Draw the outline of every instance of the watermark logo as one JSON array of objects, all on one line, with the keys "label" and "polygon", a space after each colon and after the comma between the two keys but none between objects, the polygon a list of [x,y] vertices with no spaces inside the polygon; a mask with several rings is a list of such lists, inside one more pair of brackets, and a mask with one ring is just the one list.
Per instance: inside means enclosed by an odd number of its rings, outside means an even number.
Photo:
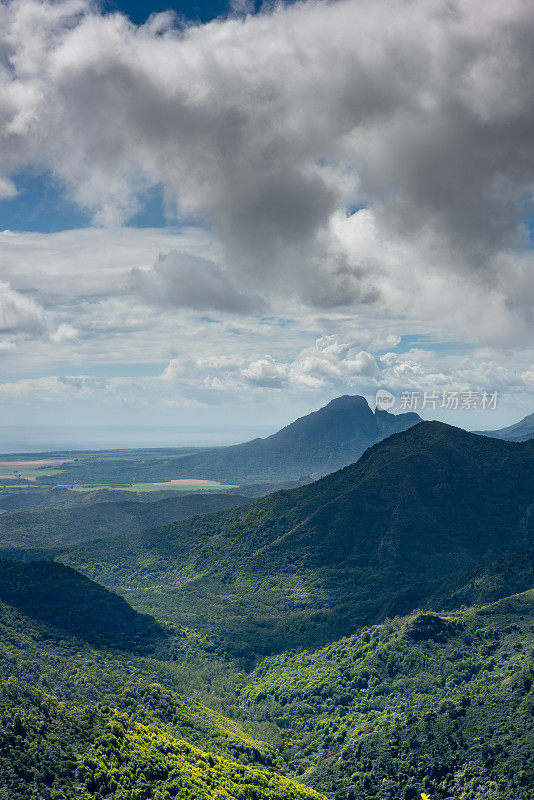
[{"label": "watermark logo", "polygon": [[396,402],[396,398],[394,394],[385,389],[381,389],[377,391],[375,401],[377,409],[385,411],[392,409]]},{"label": "watermark logo", "polygon": [[[399,406],[402,411],[433,410],[440,409],[449,411],[454,410],[496,410],[499,398],[499,392],[464,390],[466,391],[446,390],[439,392],[435,390],[421,390],[419,391],[402,391],[399,400]],[[376,394],[376,408],[385,411],[392,409],[397,401],[396,395],[385,389],[379,389]]]}]

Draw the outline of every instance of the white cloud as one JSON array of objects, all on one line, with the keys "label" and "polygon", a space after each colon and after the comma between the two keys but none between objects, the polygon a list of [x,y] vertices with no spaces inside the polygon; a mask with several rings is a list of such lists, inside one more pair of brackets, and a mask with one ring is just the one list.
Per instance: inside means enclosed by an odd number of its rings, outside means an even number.
[{"label": "white cloud", "polygon": [[77,329],[71,325],[67,323],[61,323],[57,329],[57,330],[52,333],[50,338],[57,343],[70,342],[77,341],[79,333]]},{"label": "white cloud", "polygon": [[217,256],[217,251],[208,235],[185,227],[178,231],[171,229],[132,228],[106,229],[87,228],[48,234],[32,232],[0,231],[0,271],[16,290],[36,293],[46,305],[59,305],[88,298],[103,298],[124,293],[129,271],[134,268],[145,270],[152,268],[160,253],[175,249],[186,250],[193,256]]},{"label": "white cloud", "polygon": [[[344,0],[269,6],[262,13],[179,29],[166,13],[137,28],[120,14],[104,15],[84,0],[51,3],[19,0],[0,3],[0,199],[14,197],[16,172],[33,164],[63,183],[68,195],[105,227],[51,234],[0,232],[0,347],[3,373],[15,376],[0,391],[7,402],[18,397],[87,404],[87,414],[102,400],[121,409],[171,408],[230,404],[291,403],[298,413],[344,391],[372,394],[378,385],[394,389],[446,387],[498,388],[528,405],[533,398],[534,256],[524,218],[530,213],[534,175],[534,17],[530,0]],[[144,191],[161,185],[170,219],[188,226],[161,230],[126,228],[121,224],[139,209]],[[400,334],[424,334],[445,347],[419,346],[399,353]],[[71,377],[35,378],[45,366],[47,372],[72,372]],[[130,378],[90,377],[101,368]]]},{"label": "white cloud", "polygon": [[[114,226],[138,210],[142,191],[161,183],[169,210],[177,206],[179,215],[209,222],[223,247],[222,276],[246,295],[261,288],[276,296],[297,296],[323,308],[377,303],[385,313],[402,313],[468,331],[467,314],[488,309],[494,320],[477,325],[475,341],[519,341],[531,324],[533,260],[524,250],[520,214],[527,211],[534,175],[534,115],[533,110],[534,22],[530,0],[353,0],[300,3],[184,29],[172,28],[172,15],[161,15],[139,28],[119,14],[102,15],[81,0],[53,3],[13,0],[0,8],[0,172],[6,177],[28,163],[47,168],[66,185],[71,196],[101,223]],[[347,216],[354,206],[367,209]]]},{"label": "white cloud", "polygon": [[276,363],[275,359],[269,354],[250,363],[247,367],[242,370],[242,375],[246,380],[257,386],[280,388],[285,384],[290,374],[288,366]]},{"label": "white cloud", "polygon": [[34,300],[15,291],[6,283],[0,281],[0,333],[20,333],[37,334],[42,332],[45,328],[45,319],[43,310]]},{"label": "white cloud", "polygon": [[[467,391],[499,393],[498,412],[441,412],[439,407],[427,409],[422,416],[443,418],[450,423],[477,429],[485,429],[510,423],[531,412],[534,393],[532,351],[523,360],[498,352],[475,355],[473,351],[461,359],[452,351],[412,349],[404,353],[388,352],[380,356],[361,349],[359,342],[330,336],[319,338],[314,346],[305,347],[291,357],[258,354],[250,359],[229,355],[200,356],[192,347],[185,348],[182,355],[173,357],[159,373],[150,375],[133,375],[122,377],[96,376],[77,373],[12,380],[0,384],[0,401],[3,417],[22,425],[28,417],[69,420],[76,425],[81,417],[87,425],[115,419],[117,425],[146,423],[147,418],[171,429],[184,424],[214,426],[246,424],[259,428],[271,424],[274,429],[342,394],[363,394],[372,402],[377,389],[382,387],[393,391],[399,400],[402,391],[416,391],[422,399],[423,392]],[[395,411],[402,410],[398,401]]]}]

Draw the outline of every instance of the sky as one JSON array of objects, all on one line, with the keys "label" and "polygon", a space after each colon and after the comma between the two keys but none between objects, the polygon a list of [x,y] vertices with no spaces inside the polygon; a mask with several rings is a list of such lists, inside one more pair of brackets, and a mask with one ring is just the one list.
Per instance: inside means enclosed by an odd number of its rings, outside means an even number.
[{"label": "sky", "polygon": [[0,0],[0,450],[63,446],[218,443],[264,435],[342,394],[364,394],[372,405],[377,391],[387,389],[395,396],[394,412],[410,409],[472,430],[508,425],[534,411],[534,206],[534,7],[525,0],[342,0],[257,4],[241,0],[179,4],[93,3],[82,0]]}]

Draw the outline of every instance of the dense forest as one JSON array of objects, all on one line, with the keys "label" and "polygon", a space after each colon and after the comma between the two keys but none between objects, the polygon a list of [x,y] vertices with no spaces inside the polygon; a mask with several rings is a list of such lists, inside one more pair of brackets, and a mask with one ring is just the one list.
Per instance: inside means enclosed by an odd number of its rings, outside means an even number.
[{"label": "dense forest", "polygon": [[321,795],[278,774],[255,769],[203,751],[193,745],[162,730],[137,723],[129,716],[107,706],[83,707],[63,703],[11,678],[0,685],[0,795],[13,800],[26,800],[31,797],[46,800],[98,800],[105,797],[115,800],[168,800],[173,797],[182,800],[230,800],[252,798],[258,800],[321,800]]},{"label": "dense forest", "polygon": [[[244,672],[208,641],[182,630],[168,629],[166,642],[150,654],[88,643],[47,622],[32,620],[8,605],[0,606],[0,711],[2,759],[1,784],[10,798],[138,798],[176,797],[176,783],[188,797],[203,797],[221,780],[232,798],[308,797],[279,775],[291,776],[327,797],[374,800],[418,797],[420,790],[439,800],[459,796],[527,800],[534,778],[533,723],[534,591],[530,591],[486,605],[446,614],[419,612],[366,628],[316,651],[290,651],[261,661],[251,673]],[[252,768],[265,770],[273,777],[260,779]],[[191,785],[191,754],[197,781]]]},{"label": "dense forest", "polygon": [[111,499],[107,501],[68,508],[49,508],[13,511],[0,514],[0,548],[50,547],[83,541],[135,533],[154,527],[187,518],[194,515],[208,513],[244,504],[248,499],[239,495],[216,493],[175,493],[174,496],[150,502],[141,502],[131,499],[118,501]]}]

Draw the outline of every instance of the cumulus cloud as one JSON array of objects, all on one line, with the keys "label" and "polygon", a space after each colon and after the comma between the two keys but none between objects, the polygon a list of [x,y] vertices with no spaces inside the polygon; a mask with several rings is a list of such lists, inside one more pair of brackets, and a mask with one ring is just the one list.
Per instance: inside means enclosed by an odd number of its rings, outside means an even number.
[{"label": "cumulus cloud", "polygon": [[45,319],[43,309],[32,299],[14,290],[6,283],[0,281],[0,333],[20,333],[37,334],[43,332],[45,328]]},{"label": "cumulus cloud", "polygon": [[313,347],[303,349],[296,358],[286,361],[267,355],[261,356],[242,367],[239,374],[241,379],[254,386],[277,389],[282,388],[312,390],[332,388],[342,391],[349,386],[374,384],[379,378],[379,367],[373,354],[361,349],[359,343],[342,341],[337,335],[319,337]]},{"label": "cumulus cloud", "polygon": [[72,342],[77,340],[79,333],[77,329],[73,326],[67,323],[61,323],[56,330],[52,333],[50,338],[57,343]]},{"label": "cumulus cloud", "polygon": [[253,385],[274,388],[281,388],[286,382],[290,375],[290,368],[286,365],[276,363],[275,359],[270,355],[266,355],[252,362],[242,370],[242,376]]},{"label": "cumulus cloud", "polygon": [[263,310],[264,304],[260,298],[240,291],[229,278],[213,261],[183,252],[173,250],[159,256],[152,269],[146,270],[135,268],[130,273],[130,289],[146,301],[155,305],[200,310],[215,310],[240,314]]},{"label": "cumulus cloud", "polygon": [[[478,311],[490,305],[496,322],[474,335],[512,339],[520,319],[522,335],[530,323],[532,264],[524,221],[529,216],[534,176],[534,18],[530,0],[362,0],[296,3],[247,16],[179,29],[166,14],[138,28],[119,14],[102,15],[82,0],[52,3],[15,0],[0,5],[0,174],[8,176],[25,164],[39,164],[64,183],[73,198],[101,224],[115,225],[138,211],[144,190],[162,184],[168,209],[176,208],[179,216],[209,222],[223,246],[225,277],[243,292],[263,289],[300,295],[306,302],[328,308],[353,304],[382,304],[386,310],[440,319],[451,328],[476,298]],[[231,296],[214,274],[204,278],[213,299]],[[163,279],[154,270],[152,293]]]},{"label": "cumulus cloud", "polygon": [[[531,412],[534,387],[532,351],[519,355],[485,349],[459,357],[452,350],[411,348],[405,352],[389,351],[379,354],[361,348],[366,338],[364,334],[359,340],[338,336],[319,337],[314,344],[293,352],[267,354],[258,352],[253,356],[226,354],[202,354],[191,341],[158,372],[142,375],[134,365],[129,376],[86,375],[73,369],[72,374],[12,379],[0,385],[0,404],[3,416],[18,424],[27,424],[28,414],[34,419],[84,420],[84,424],[109,424],[110,417],[118,424],[142,425],[156,416],[159,426],[204,425],[212,431],[219,425],[251,425],[248,437],[266,429],[274,430],[294,418],[319,407],[340,394],[364,394],[372,406],[377,389],[387,388],[397,396],[395,411],[403,410],[400,398],[405,391],[418,393],[420,411],[424,394],[436,392],[437,405],[430,405],[422,414],[474,429],[487,429],[510,423]],[[461,392],[499,394],[497,412],[461,410]],[[441,411],[440,401],[445,392],[460,392],[460,404],[457,411]]]}]

